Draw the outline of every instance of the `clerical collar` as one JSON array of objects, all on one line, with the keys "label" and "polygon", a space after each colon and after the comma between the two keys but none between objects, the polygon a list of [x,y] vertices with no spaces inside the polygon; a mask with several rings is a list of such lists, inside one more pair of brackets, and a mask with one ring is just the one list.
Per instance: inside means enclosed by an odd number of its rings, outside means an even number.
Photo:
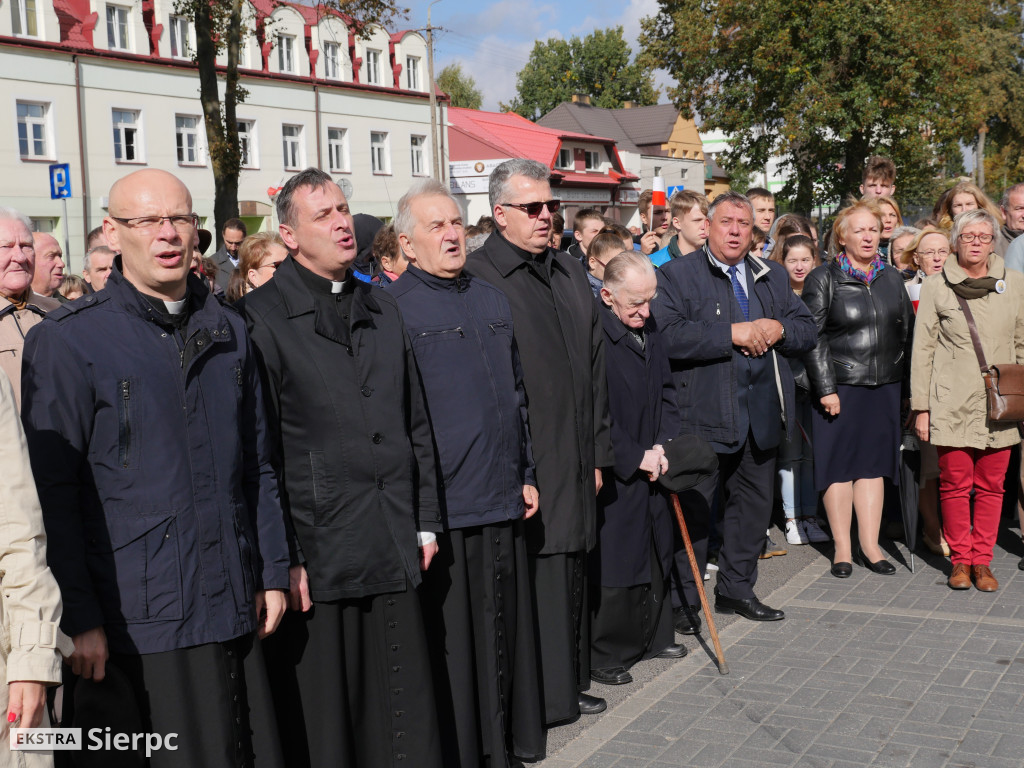
[{"label": "clerical collar", "polygon": [[185,311],[187,300],[187,295],[178,301],[169,301],[163,300],[164,307],[169,315],[178,315]]},{"label": "clerical collar", "polygon": [[548,247],[539,253],[533,253],[522,248],[514,244],[510,241],[499,231],[495,230],[495,233],[518,255],[526,261],[532,261],[543,265],[546,261],[548,252]]},{"label": "clerical collar", "polygon": [[353,280],[349,269],[344,280],[338,281],[325,278],[313,272],[295,260],[294,264],[301,278],[312,293],[323,295],[332,295],[351,292],[353,288]]}]

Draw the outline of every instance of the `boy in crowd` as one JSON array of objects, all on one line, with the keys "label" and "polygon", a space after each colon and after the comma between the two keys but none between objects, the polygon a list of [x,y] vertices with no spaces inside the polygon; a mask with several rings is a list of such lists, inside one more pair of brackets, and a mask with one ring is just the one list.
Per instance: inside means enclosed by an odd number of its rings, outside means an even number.
[{"label": "boy in crowd", "polygon": [[594,208],[586,208],[579,211],[575,216],[573,224],[573,236],[574,242],[568,247],[567,252],[586,266],[587,262],[588,248],[591,242],[599,232],[603,229],[605,221],[604,216]]},{"label": "boy in crowd", "polygon": [[754,225],[765,233],[770,232],[776,213],[774,196],[768,189],[758,187],[747,190],[746,196],[754,207]]},{"label": "boy in crowd", "polygon": [[587,276],[595,297],[599,297],[603,282],[605,265],[614,257],[623,252],[632,250],[632,243],[626,244],[621,236],[615,231],[603,231],[592,239],[590,244],[587,265],[588,269]]},{"label": "boy in crowd", "polygon": [[634,236],[633,241],[639,245],[642,253],[649,255],[660,249],[662,237],[668,232],[670,223],[670,213],[669,208],[659,205],[653,205],[653,191],[648,189],[641,192],[638,202],[638,208],[642,224],[643,234]]},{"label": "boy in crowd", "polygon": [[688,190],[682,190],[675,193],[670,200],[671,226],[675,234],[666,246],[650,255],[651,260],[655,267],[659,267],[670,260],[702,248],[707,239],[708,231],[707,216],[708,202],[704,195]]},{"label": "boy in crowd", "polygon": [[862,180],[859,190],[863,198],[875,198],[885,196],[894,197],[895,189],[896,168],[892,160],[882,156],[871,156],[865,163]]}]

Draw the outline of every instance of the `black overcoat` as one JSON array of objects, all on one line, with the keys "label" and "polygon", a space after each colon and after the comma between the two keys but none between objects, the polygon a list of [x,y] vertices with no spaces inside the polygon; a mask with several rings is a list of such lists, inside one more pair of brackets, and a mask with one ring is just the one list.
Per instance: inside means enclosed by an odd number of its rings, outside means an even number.
[{"label": "black overcoat", "polygon": [[601,305],[600,312],[604,333],[612,443],[615,456],[614,472],[606,474],[598,502],[600,583],[602,587],[624,588],[651,582],[651,545],[653,540],[664,574],[669,572],[672,554],[672,524],[667,495],[639,469],[645,451],[657,444],[663,444],[679,435],[681,426],[675,401],[675,388],[666,349],[651,317],[647,321],[643,348],[611,310]]},{"label": "black overcoat", "polygon": [[265,375],[269,421],[277,445],[272,460],[281,476],[282,502],[294,527],[293,558],[305,560],[312,600],[327,601],[401,591],[420,582],[416,530],[441,530],[432,439],[410,345],[395,301],[389,294],[355,280],[347,335],[340,314],[320,311],[291,256],[280,265],[273,280],[245,297],[243,311]]},{"label": "black overcoat", "polygon": [[517,248],[496,232],[468,260],[467,271],[505,292],[512,310],[514,330],[522,364],[540,503],[538,512],[525,523],[529,552],[543,555],[591,550],[596,542],[595,467],[610,467],[613,463],[608,416],[603,335],[599,316],[583,266],[569,255],[549,249],[536,257]]}]

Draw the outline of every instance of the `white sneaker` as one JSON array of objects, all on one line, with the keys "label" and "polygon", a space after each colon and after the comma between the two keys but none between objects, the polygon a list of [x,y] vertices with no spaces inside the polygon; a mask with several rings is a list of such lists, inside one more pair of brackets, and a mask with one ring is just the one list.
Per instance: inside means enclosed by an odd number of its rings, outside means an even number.
[{"label": "white sneaker", "polygon": [[802,526],[794,519],[787,519],[785,530],[787,542],[791,545],[803,545],[808,543],[808,539],[805,535]]},{"label": "white sneaker", "polygon": [[801,520],[803,531],[808,540],[813,543],[822,543],[830,541],[829,535],[824,532],[815,517],[806,517]]}]

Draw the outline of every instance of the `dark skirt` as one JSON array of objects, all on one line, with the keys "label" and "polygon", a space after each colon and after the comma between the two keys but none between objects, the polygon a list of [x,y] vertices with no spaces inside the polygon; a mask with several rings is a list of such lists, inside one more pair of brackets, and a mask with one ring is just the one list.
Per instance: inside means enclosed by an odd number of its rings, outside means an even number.
[{"label": "dark skirt", "polygon": [[590,626],[587,587],[587,555],[584,551],[563,554],[528,556],[531,577],[535,630],[541,671],[542,717],[546,726],[579,716],[578,693],[590,688]]},{"label": "dark skirt", "polygon": [[439,551],[424,576],[420,591],[433,665],[443,757],[445,768],[496,768],[509,766],[509,754],[535,761],[544,756],[545,744],[540,712],[540,688],[525,542],[520,521],[452,530],[438,536]]},{"label": "dark skirt", "polygon": [[901,384],[896,382],[875,387],[838,385],[836,390],[840,400],[840,413],[836,418],[827,417],[818,402],[815,406],[813,416],[813,444],[815,489],[823,492],[832,484],[879,477],[885,477],[897,485],[899,480],[900,410]]},{"label": "dark skirt", "polygon": [[287,612],[279,630],[264,643],[284,754],[288,768],[380,767],[403,768],[410,765],[441,768],[440,746],[429,658],[420,604],[415,590],[330,602],[315,602],[309,613]]},{"label": "dark skirt", "polygon": [[282,757],[261,644],[250,636],[223,643],[214,643],[147,655],[112,654],[108,660],[106,677],[100,682],[75,678],[68,716],[72,727],[101,730],[101,739],[105,738],[107,726],[111,733],[177,734],[171,751],[165,747],[152,751],[148,761],[143,752],[85,749],[80,752],[67,752],[74,766],[174,768],[193,766],[200,768],[275,768],[287,765]]},{"label": "dark skirt", "polygon": [[668,579],[662,576],[663,571],[656,547],[652,540],[649,553],[652,583],[625,587],[600,587],[592,597],[591,659],[592,669],[607,669],[617,667],[629,668],[642,659],[653,657],[674,643],[673,614],[670,600],[666,605],[669,594]]}]

